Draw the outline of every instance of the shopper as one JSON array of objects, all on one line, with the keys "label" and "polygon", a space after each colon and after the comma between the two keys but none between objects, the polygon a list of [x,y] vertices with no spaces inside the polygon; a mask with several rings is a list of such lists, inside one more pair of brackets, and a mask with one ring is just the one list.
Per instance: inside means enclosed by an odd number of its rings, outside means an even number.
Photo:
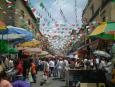
[{"label": "shopper", "polygon": [[32,58],[30,61],[31,65],[30,69],[34,83],[36,83],[36,74],[37,70],[36,72],[36,66]]},{"label": "shopper", "polygon": [[60,58],[57,65],[58,67],[58,74],[59,78],[61,78],[62,80],[63,76],[64,64],[64,62],[62,58]]},{"label": "shopper", "polygon": [[20,60],[17,66],[16,65],[17,73],[18,75],[22,75],[23,73],[23,67],[22,66],[23,64]]},{"label": "shopper", "polygon": [[52,58],[49,62],[50,74],[50,76],[54,76],[54,71],[55,63],[53,59]]},{"label": "shopper", "polygon": [[47,59],[45,59],[44,64],[44,70],[43,68],[44,74],[44,80],[47,81],[49,76],[49,62],[48,64],[49,60]]}]

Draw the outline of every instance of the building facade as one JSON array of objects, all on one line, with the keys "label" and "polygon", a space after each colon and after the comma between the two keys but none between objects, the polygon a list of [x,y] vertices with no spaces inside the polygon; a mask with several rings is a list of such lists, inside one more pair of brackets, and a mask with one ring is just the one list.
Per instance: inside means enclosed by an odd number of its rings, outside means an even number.
[{"label": "building facade", "polygon": [[83,20],[83,24],[85,22],[89,22],[87,23],[95,21],[101,22],[106,21],[114,21],[115,19],[115,14],[114,16],[115,12],[115,2],[112,2],[112,0],[88,0],[87,6],[85,8],[83,12],[83,16],[82,14]]},{"label": "building facade", "polygon": [[9,0],[9,2],[8,2],[5,0],[0,0],[0,11],[1,15],[0,16],[0,20],[4,22],[6,25],[10,25],[24,28],[32,32],[36,37],[37,39],[37,33],[40,33],[39,28],[39,23],[40,19],[35,17],[31,9],[26,1],[22,0]]}]

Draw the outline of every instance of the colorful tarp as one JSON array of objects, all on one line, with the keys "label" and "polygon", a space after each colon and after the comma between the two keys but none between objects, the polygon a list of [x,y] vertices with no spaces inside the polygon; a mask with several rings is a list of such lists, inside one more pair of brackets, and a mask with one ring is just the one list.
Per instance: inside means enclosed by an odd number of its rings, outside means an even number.
[{"label": "colorful tarp", "polygon": [[114,33],[115,35],[115,22],[104,22],[96,28],[91,34],[92,35],[96,35],[104,32],[109,34]]},{"label": "colorful tarp", "polygon": [[114,32],[115,28],[115,22],[104,22],[96,28],[89,36],[92,37],[103,38],[104,39],[115,40],[115,35],[114,34],[110,34],[110,32]]},{"label": "colorful tarp", "polygon": [[32,33],[28,31],[25,29],[17,27],[9,26],[7,26],[7,29],[2,31],[0,31],[0,39],[5,40],[14,40],[12,39],[22,38],[27,36],[32,37]]}]

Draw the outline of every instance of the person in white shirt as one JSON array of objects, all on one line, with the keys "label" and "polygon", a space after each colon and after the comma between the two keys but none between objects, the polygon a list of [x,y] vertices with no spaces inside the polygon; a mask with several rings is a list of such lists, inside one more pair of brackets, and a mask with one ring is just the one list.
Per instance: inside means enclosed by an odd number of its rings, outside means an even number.
[{"label": "person in white shirt", "polygon": [[13,68],[14,66],[13,60],[11,58],[9,61],[9,68]]},{"label": "person in white shirt", "polygon": [[93,59],[90,59],[90,64],[92,70],[94,67]]},{"label": "person in white shirt", "polygon": [[99,67],[99,60],[100,62],[99,58],[96,58],[96,62],[95,60],[96,64],[96,69],[100,68]]},{"label": "person in white shirt", "polygon": [[57,64],[58,66],[58,72],[59,78],[63,78],[63,72],[64,66],[64,62],[62,58],[60,58]]},{"label": "person in white shirt", "polygon": [[44,78],[47,82],[48,79],[49,73],[49,65],[48,60],[47,58],[45,62],[44,60],[43,66],[44,64]]},{"label": "person in white shirt", "polygon": [[102,59],[99,65],[99,69],[101,70],[104,69],[104,68],[106,64],[105,60],[103,59]]},{"label": "person in white shirt", "polygon": [[55,74],[53,73],[54,71],[55,63],[53,59],[52,58],[49,62],[50,74],[50,76]]}]

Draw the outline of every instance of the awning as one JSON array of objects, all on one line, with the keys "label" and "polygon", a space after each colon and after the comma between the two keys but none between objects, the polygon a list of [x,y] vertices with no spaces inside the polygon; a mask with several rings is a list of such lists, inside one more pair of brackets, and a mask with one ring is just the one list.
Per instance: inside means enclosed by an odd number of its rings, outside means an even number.
[{"label": "awning", "polygon": [[33,41],[30,41],[18,44],[17,46],[22,47],[35,47],[41,44],[41,42],[36,40],[31,40]]}]

